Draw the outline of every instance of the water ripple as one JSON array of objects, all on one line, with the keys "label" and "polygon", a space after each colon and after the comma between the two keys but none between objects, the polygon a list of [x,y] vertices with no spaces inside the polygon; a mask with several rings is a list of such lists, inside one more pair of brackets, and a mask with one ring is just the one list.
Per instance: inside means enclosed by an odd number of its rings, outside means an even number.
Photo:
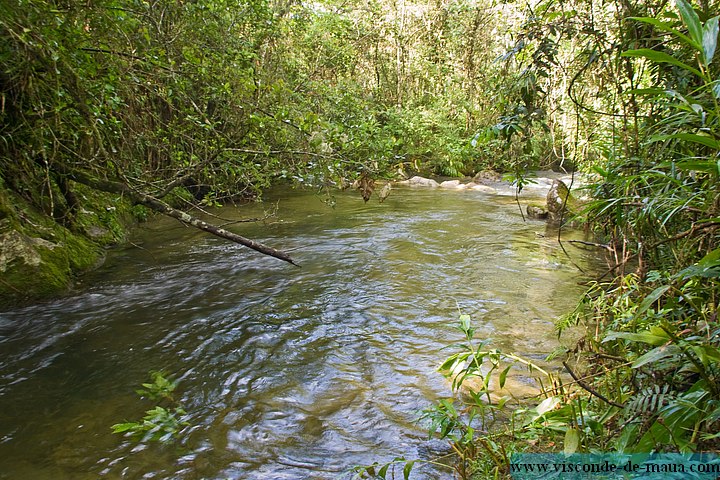
[{"label": "water ripple", "polygon": [[[160,219],[144,226],[135,242],[144,248],[113,251],[104,267],[85,281],[92,288],[56,302],[0,313],[0,478],[69,479],[97,478],[318,479],[347,477],[351,465],[387,460],[399,455],[419,457],[432,450],[417,420],[418,411],[449,392],[447,383],[434,371],[446,352],[441,348],[461,339],[451,325],[459,310],[474,316],[479,337],[492,337],[498,346],[536,357],[554,347],[553,318],[570,307],[579,291],[576,269],[549,237],[536,234],[546,227],[541,223],[523,223],[512,200],[465,192],[437,192],[398,189],[381,205],[359,202],[355,196],[340,194],[334,211],[308,193],[277,190],[269,199],[282,201],[280,216],[267,224],[243,225],[245,235],[291,251],[303,268],[299,269]],[[151,370],[163,369],[180,380],[176,399],[188,412],[189,427],[182,432],[177,448],[135,443],[109,433],[112,423],[140,418],[149,405],[133,393]],[[263,206],[251,206],[243,212],[228,207],[221,212],[225,217],[257,215]],[[595,260],[578,251],[573,261],[586,264]],[[512,372],[513,381],[522,389],[526,378]],[[445,474],[426,470],[425,478],[441,478]]]}]

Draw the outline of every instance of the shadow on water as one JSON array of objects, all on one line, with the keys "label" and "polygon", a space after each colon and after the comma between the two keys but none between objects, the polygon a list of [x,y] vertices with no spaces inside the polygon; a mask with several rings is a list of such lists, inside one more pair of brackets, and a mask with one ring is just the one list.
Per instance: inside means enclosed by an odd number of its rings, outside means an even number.
[{"label": "shadow on water", "polygon": [[[67,479],[114,478],[198,478],[287,479],[348,477],[351,465],[422,455],[428,434],[415,423],[418,411],[448,393],[448,384],[434,371],[446,352],[440,349],[460,339],[453,327],[459,309],[474,316],[479,337],[492,338],[496,347],[538,359],[556,346],[552,320],[572,307],[582,289],[574,262],[592,270],[598,259],[572,248],[573,259],[567,258],[543,222],[522,222],[513,199],[479,193],[398,189],[382,204],[364,203],[354,194],[339,194],[334,210],[310,193],[279,189],[268,194],[267,202],[279,202],[279,215],[259,224],[240,224],[232,229],[292,253],[301,269],[184,227],[171,220],[157,219],[138,230],[133,246],[112,251],[104,267],[84,279],[85,289],[56,302],[0,313],[0,478]],[[134,391],[156,369],[164,369],[181,380],[178,395],[191,424],[173,445],[143,445],[110,433],[110,424],[140,418],[151,405],[139,400]],[[259,216],[268,204],[254,204],[240,208],[224,207],[218,214],[232,218]],[[448,474],[428,471],[425,478],[441,478]]]}]

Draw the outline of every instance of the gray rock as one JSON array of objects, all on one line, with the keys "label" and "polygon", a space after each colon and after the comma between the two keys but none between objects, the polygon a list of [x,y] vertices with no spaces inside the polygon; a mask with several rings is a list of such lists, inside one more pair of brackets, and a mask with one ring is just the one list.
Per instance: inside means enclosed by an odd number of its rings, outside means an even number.
[{"label": "gray rock", "polygon": [[468,187],[464,184],[463,184],[458,180],[448,180],[450,181],[445,181],[439,184],[440,189],[441,188],[454,189],[464,189]]},{"label": "gray rock", "polygon": [[111,233],[108,229],[94,225],[91,225],[85,229],[85,232],[88,237],[94,240],[102,239]]},{"label": "gray rock", "polygon": [[13,230],[0,235],[0,272],[5,272],[11,264],[19,261],[29,266],[36,267],[40,264],[42,259],[36,247],[40,246],[53,250],[57,245],[40,238],[29,237]]},{"label": "gray rock", "polygon": [[430,187],[435,188],[439,187],[439,183],[434,180],[418,176],[414,176],[407,181],[409,185],[418,186]]},{"label": "gray rock", "polygon": [[491,184],[502,181],[502,175],[499,173],[492,170],[486,170],[479,172],[475,175],[473,179],[473,183],[480,184]]},{"label": "gray rock", "polygon": [[555,179],[547,195],[546,202],[548,214],[549,218],[556,221],[562,218],[568,218],[576,213],[580,206],[577,199],[570,193],[566,184],[561,180]]}]

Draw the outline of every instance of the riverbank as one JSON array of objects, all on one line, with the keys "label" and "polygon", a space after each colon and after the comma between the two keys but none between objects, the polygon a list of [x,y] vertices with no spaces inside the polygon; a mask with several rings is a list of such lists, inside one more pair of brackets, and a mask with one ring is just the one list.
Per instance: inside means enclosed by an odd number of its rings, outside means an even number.
[{"label": "riverbank", "polygon": [[45,204],[47,211],[40,211],[27,199],[0,184],[0,300],[0,307],[8,307],[52,298],[69,291],[78,277],[102,264],[106,248],[124,241],[130,228],[139,220],[144,219],[144,212],[135,208],[121,197],[102,193],[79,186],[74,194],[75,204],[70,208],[59,199]]},{"label": "riverbank", "polygon": [[[77,184],[73,206],[61,196],[53,202],[46,202],[47,211],[39,211],[31,202],[0,184],[0,272],[2,276],[0,283],[0,306],[10,306],[49,299],[70,291],[79,277],[102,264],[106,248],[123,243],[136,223],[147,218],[147,211],[142,207],[134,206],[122,196],[99,192]],[[555,180],[561,180],[578,188],[581,178],[549,171],[537,171],[519,193],[514,185],[496,173],[482,173],[473,178],[454,179],[417,177],[392,183],[405,186],[437,188],[448,191],[466,191],[501,196],[519,196],[524,204],[524,210],[546,195]]]}]

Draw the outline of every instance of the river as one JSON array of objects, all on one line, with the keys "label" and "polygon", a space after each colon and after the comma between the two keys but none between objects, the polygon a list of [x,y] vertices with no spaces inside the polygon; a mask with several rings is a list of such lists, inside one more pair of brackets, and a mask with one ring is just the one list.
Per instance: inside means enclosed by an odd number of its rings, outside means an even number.
[{"label": "river", "polygon": [[[568,258],[555,240],[556,231],[539,221],[523,221],[512,197],[479,192],[398,188],[380,205],[374,198],[365,205],[356,192],[336,193],[334,209],[312,192],[279,188],[267,193],[265,202],[219,209],[216,214],[233,219],[261,216],[275,204],[278,215],[257,223],[241,223],[228,228],[293,254],[301,269],[160,217],[140,226],[128,246],[111,250],[102,268],[86,276],[73,294],[51,302],[0,312],[0,478],[41,480],[128,479],[313,479],[349,478],[352,465],[387,461],[400,454],[410,458],[427,456],[427,431],[416,422],[419,410],[450,394],[448,383],[435,369],[451,351],[443,348],[462,339],[454,327],[459,312],[471,314],[479,338],[492,338],[495,347],[539,360],[558,345],[552,320],[574,307],[583,288],[577,283],[586,277],[577,267],[593,270],[597,257],[568,245]],[[179,381],[175,399],[187,412],[188,426],[169,444],[139,443],[111,432],[111,424],[140,419],[153,404],[134,393],[150,371],[162,369]],[[422,478],[449,478],[451,474],[427,470]]]}]

